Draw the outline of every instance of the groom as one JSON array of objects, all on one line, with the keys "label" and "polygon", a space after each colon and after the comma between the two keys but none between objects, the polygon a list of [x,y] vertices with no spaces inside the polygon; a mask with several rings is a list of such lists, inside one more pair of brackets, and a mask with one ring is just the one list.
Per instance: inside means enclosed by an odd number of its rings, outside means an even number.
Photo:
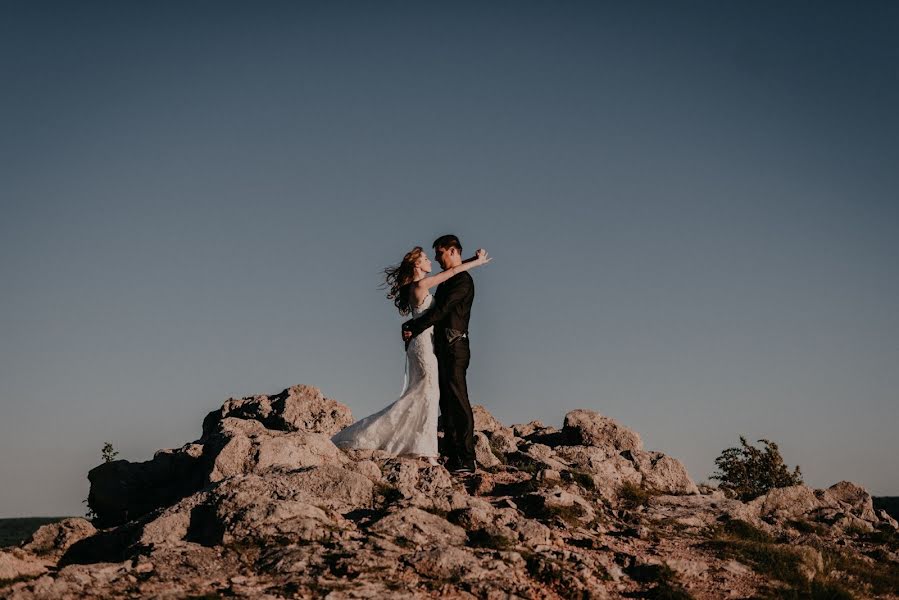
[{"label": "groom", "polygon": [[[470,359],[468,332],[471,308],[474,297],[474,282],[469,272],[460,272],[438,286],[435,294],[433,306],[424,315],[403,324],[403,339],[407,342],[428,328],[434,325],[434,347],[438,362],[440,396],[439,405],[443,417],[446,464],[448,470],[460,473],[475,473],[474,422],[467,391],[466,374]],[[454,235],[445,235],[434,241],[433,246],[437,260],[444,271],[462,263],[462,249],[459,239]]]}]

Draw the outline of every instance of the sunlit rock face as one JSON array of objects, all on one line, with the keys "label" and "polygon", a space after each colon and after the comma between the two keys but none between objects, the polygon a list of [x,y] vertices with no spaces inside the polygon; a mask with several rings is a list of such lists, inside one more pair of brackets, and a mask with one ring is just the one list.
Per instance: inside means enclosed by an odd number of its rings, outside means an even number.
[{"label": "sunlit rock face", "polygon": [[[899,565],[894,547],[897,525],[885,512],[875,511],[869,493],[847,481],[819,491],[802,485],[773,490],[747,503],[708,485],[697,487],[680,461],[663,453],[644,451],[639,434],[595,410],[571,410],[558,428],[535,421],[506,427],[482,406],[474,407],[478,473],[459,477],[415,457],[393,457],[380,450],[338,449],[329,437],[352,422],[350,409],[309,386],[292,386],[279,394],[230,399],[204,419],[202,437],[177,449],[161,450],[147,462],[112,461],[89,471],[94,521],[69,519],[43,527],[19,547],[0,550],[0,596],[15,598],[183,597],[217,595],[250,598],[326,597],[335,598],[619,598],[642,597],[758,597],[779,590],[836,584],[855,586],[859,597],[878,597],[855,575],[845,581],[825,570],[824,557],[838,551],[876,575],[872,552],[890,569]],[[779,584],[738,550],[749,537],[792,565],[793,578]]]}]

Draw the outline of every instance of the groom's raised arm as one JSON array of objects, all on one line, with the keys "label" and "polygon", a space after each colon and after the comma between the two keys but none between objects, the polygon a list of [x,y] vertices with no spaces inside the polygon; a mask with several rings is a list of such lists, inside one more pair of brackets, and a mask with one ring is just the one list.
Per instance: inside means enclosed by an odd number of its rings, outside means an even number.
[{"label": "groom's raised arm", "polygon": [[[456,277],[449,292],[443,297],[441,302],[437,303],[422,316],[405,322],[402,326],[403,331],[410,331],[414,337],[442,320],[454,306],[464,301],[471,292],[473,287],[473,281],[470,275],[464,273]],[[451,283],[447,282],[442,285]]]}]

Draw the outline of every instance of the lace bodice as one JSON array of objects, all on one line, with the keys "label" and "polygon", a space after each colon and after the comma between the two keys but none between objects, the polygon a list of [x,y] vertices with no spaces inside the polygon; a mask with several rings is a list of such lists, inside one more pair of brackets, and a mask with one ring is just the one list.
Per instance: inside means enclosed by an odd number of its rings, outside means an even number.
[{"label": "lace bodice", "polygon": [[416,318],[420,316],[426,312],[430,307],[434,297],[430,294],[428,294],[419,306],[412,309],[412,316]]}]

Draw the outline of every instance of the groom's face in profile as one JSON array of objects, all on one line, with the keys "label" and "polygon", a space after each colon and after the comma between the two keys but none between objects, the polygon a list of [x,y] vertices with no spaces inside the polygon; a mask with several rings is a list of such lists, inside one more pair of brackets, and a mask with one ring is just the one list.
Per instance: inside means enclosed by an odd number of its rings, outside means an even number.
[{"label": "groom's face in profile", "polygon": [[458,254],[458,250],[455,248],[447,248],[439,247],[435,249],[436,260],[441,266],[444,271],[454,266],[454,257]]}]

